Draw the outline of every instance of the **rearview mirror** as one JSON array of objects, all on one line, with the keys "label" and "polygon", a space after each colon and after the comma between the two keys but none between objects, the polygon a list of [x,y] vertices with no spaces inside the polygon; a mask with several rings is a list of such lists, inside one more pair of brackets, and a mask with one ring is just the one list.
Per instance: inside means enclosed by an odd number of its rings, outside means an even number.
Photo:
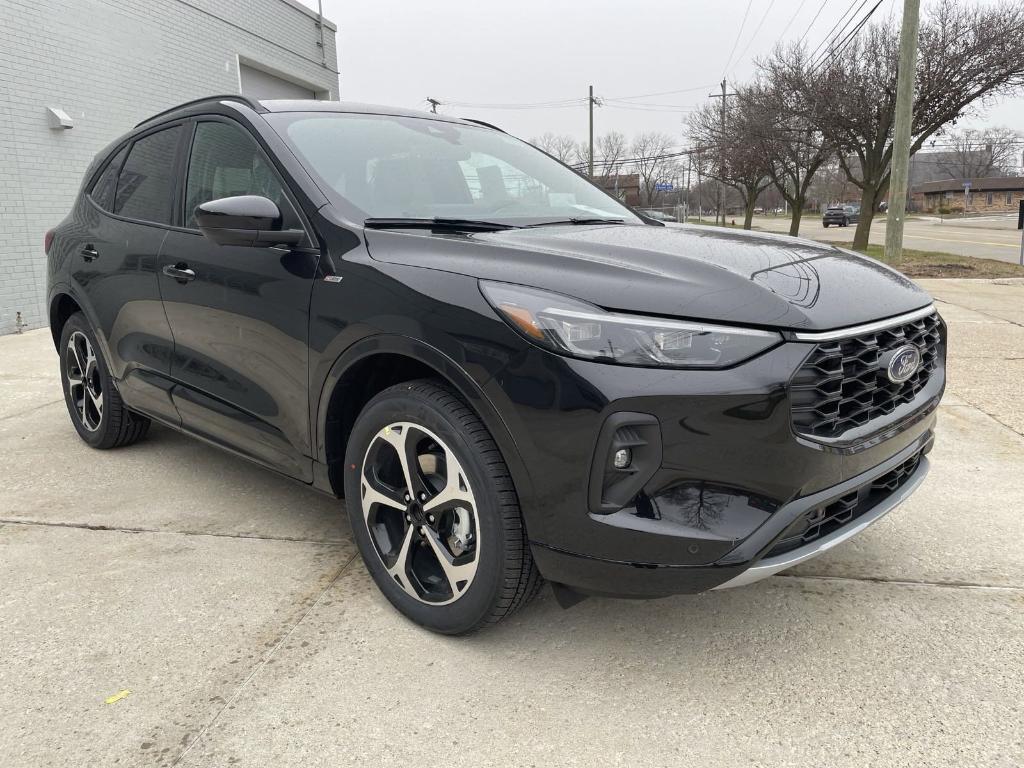
[{"label": "rearview mirror", "polygon": [[194,209],[197,226],[204,236],[220,245],[251,246],[296,245],[306,237],[303,230],[280,230],[282,219],[278,206],[266,197],[251,195],[215,199],[201,204]]}]

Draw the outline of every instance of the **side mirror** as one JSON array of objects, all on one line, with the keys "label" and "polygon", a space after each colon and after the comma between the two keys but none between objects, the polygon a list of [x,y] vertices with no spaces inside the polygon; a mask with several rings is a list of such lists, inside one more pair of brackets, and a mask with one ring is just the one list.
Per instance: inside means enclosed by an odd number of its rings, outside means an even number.
[{"label": "side mirror", "polygon": [[223,198],[202,203],[194,209],[197,226],[204,236],[220,245],[253,246],[298,245],[305,237],[304,230],[281,230],[281,215],[277,205],[269,199],[261,196],[247,195]]}]

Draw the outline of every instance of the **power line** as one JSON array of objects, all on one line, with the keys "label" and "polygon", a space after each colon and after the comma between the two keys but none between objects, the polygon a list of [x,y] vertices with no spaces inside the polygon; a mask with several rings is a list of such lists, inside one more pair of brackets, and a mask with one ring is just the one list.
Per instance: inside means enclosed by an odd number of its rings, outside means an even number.
[{"label": "power line", "polygon": [[703,91],[716,85],[716,83],[689,88],[658,92],[626,96],[608,97],[605,100],[619,101],[660,96],[667,95]]},{"label": "power line", "polygon": [[817,12],[806,29],[799,39],[797,45],[801,44],[807,36],[826,6],[827,5],[822,1]]},{"label": "power line", "polygon": [[[858,0],[853,0],[830,31],[825,35],[819,43],[808,56],[809,59],[813,60],[820,49],[829,41],[834,42],[839,36],[843,34],[849,25],[869,0],[862,0],[860,5],[854,12],[853,9]],[[837,34],[836,31],[840,25],[850,12],[853,11],[843,28]]]},{"label": "power line", "polygon": [[742,60],[748,50],[760,31],[772,9],[776,1],[777,0],[771,0],[766,9],[753,33],[740,53],[736,58],[737,63]]},{"label": "power line", "polygon": [[723,70],[723,77],[728,70],[733,58],[733,56],[738,46],[747,19],[753,2],[753,0],[748,0],[747,6],[737,34],[737,36]]},{"label": "power line", "polygon": [[839,56],[851,42],[885,0],[877,0],[877,2],[861,20],[833,50],[825,52],[818,61],[811,64],[809,74],[812,75],[816,74],[823,64],[829,60]]},{"label": "power line", "polygon": [[807,0],[801,0],[801,1],[796,11],[790,19],[786,26],[783,28],[787,30],[790,29],[803,9],[804,5],[806,4]]},{"label": "power line", "polygon": [[557,100],[545,102],[519,103],[489,103],[469,102],[446,99],[442,100],[445,105],[466,108],[497,109],[539,109],[572,107],[587,103],[585,98],[576,98],[574,99]]}]

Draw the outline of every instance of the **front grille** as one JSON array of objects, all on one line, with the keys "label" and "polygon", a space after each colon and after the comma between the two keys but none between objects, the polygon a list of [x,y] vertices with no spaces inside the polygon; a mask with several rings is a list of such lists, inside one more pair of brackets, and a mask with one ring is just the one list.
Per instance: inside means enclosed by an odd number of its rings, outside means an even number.
[{"label": "front grille", "polygon": [[799,517],[785,530],[781,537],[769,551],[765,557],[777,556],[796,549],[828,535],[864,514],[902,486],[918,467],[921,456],[919,452],[877,479],[827,504],[810,510]]},{"label": "front grille", "polygon": [[[791,381],[792,421],[795,431],[806,436],[832,438],[893,412],[899,405],[911,402],[926,384],[940,363],[941,322],[937,314],[870,333],[818,344]],[[917,346],[921,354],[921,365],[909,380],[899,383],[890,382],[883,360],[887,353],[909,343]]]}]

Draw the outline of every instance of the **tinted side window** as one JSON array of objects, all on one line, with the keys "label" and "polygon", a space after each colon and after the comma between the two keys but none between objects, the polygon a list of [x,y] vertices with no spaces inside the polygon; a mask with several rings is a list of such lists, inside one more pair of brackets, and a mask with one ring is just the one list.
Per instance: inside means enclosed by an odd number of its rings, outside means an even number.
[{"label": "tinted side window", "polygon": [[94,184],[89,194],[95,203],[105,210],[112,211],[118,174],[127,149],[123,148],[113,156]]},{"label": "tinted side window", "polygon": [[118,181],[113,213],[132,218],[163,224],[171,223],[173,192],[174,162],[181,126],[175,126],[141,138],[132,145]]},{"label": "tinted side window", "polygon": [[282,185],[267,159],[251,135],[239,126],[221,122],[202,122],[197,125],[190,158],[186,189],[185,223],[189,227],[195,227],[194,209],[202,203],[221,198],[242,195],[258,195],[268,198],[276,203],[282,215],[282,229],[302,229],[300,221],[285,193]]}]

